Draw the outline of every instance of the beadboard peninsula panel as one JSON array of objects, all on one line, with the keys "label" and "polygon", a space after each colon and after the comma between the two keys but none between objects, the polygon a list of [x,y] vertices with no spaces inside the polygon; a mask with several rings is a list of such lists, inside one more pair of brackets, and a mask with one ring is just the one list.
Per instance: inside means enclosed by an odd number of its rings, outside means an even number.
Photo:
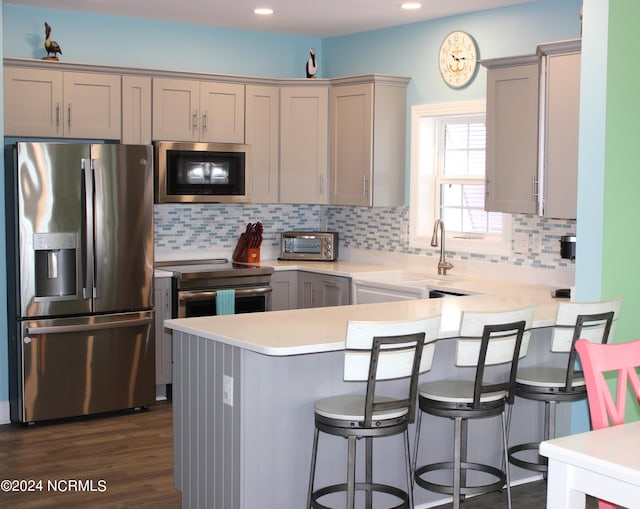
[{"label": "beadboard peninsula panel", "polygon": [[[336,351],[284,356],[265,355],[217,341],[174,330],[174,472],[176,488],[182,491],[183,508],[230,507],[237,509],[275,509],[303,507],[306,499],[314,425],[314,404],[317,399],[337,394],[364,393],[365,383],[343,382],[343,351]],[[424,414],[418,462],[445,461],[451,459],[453,442],[453,424],[448,420]],[[401,487],[405,485],[402,435],[378,439],[374,443],[374,477],[376,481]],[[320,433],[316,486],[343,482],[346,478],[346,440]],[[500,427],[496,418],[478,420],[470,424],[469,456],[498,466],[502,463]],[[542,434],[544,411],[542,404],[517,398],[512,415],[510,444],[539,440]],[[432,371],[421,376],[421,380],[435,380],[453,376],[464,379],[468,374],[465,369],[451,369],[456,347],[455,338],[438,339]],[[530,365],[549,359],[550,328],[534,328],[528,354],[522,365]],[[446,501],[443,495],[416,489],[416,504],[435,505]],[[222,375],[233,377],[233,408],[222,403]],[[560,405],[558,416],[558,435],[566,434],[569,429],[569,405]],[[512,480],[516,482],[531,477],[531,472],[511,467]],[[393,381],[388,388],[389,395],[397,394],[400,381]],[[358,476],[363,465],[363,447],[358,447]],[[415,424],[409,424],[409,434],[412,445],[415,434]],[[287,316],[282,313],[284,328]],[[258,318],[243,316],[246,320]]]},{"label": "beadboard peninsula panel", "polygon": [[[240,443],[241,417],[239,405],[240,381],[240,349],[187,334],[174,332],[174,365],[181,365],[186,369],[174,370],[174,484],[182,493],[183,507],[240,507],[240,492],[239,485],[241,464],[237,459],[240,455]],[[222,395],[222,373],[234,378],[234,406],[223,404]]]}]

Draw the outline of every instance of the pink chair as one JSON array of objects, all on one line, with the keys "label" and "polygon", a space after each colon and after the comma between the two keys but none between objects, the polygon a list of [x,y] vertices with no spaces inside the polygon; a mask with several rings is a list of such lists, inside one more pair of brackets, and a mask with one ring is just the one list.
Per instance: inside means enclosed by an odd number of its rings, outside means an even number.
[{"label": "pink chair", "polygon": [[[602,344],[592,343],[585,339],[581,339],[576,342],[576,349],[580,357],[587,389],[589,409],[592,429],[597,429],[624,423],[628,384],[632,387],[636,397],[640,402],[640,381],[635,367],[640,367],[640,339],[627,343],[611,344]],[[617,373],[617,390],[613,395],[605,378],[605,373]],[[615,509],[617,505],[601,500],[599,504],[599,509]]]}]

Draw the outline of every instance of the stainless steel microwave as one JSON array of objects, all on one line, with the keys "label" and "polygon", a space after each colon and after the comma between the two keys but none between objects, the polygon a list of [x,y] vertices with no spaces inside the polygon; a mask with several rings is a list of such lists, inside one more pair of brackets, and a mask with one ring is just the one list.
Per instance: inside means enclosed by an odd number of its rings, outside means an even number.
[{"label": "stainless steel microwave", "polygon": [[155,151],[155,203],[183,203],[187,202],[222,203],[246,203],[250,201],[250,145],[238,144],[158,141],[154,143]]},{"label": "stainless steel microwave", "polygon": [[280,259],[285,260],[331,261],[337,260],[338,254],[339,237],[337,232],[292,231],[281,233],[281,240]]}]

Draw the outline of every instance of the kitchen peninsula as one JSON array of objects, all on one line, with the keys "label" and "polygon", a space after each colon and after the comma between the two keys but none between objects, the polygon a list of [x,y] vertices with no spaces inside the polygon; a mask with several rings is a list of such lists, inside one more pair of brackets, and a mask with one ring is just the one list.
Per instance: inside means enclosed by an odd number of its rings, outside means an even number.
[{"label": "kitchen peninsula", "polygon": [[[164,323],[174,332],[174,479],[185,508],[209,507],[262,508],[303,507],[306,499],[313,428],[313,405],[317,399],[338,393],[363,391],[364,384],[344,382],[342,377],[344,336],[348,320],[404,320],[441,313],[442,322],[433,368],[424,378],[437,379],[450,374],[461,311],[498,311],[536,305],[537,309],[529,352],[523,363],[534,363],[548,355],[548,340],[555,314],[556,300],[551,298],[551,287],[466,278],[458,281],[459,289],[477,293],[468,296],[269,312],[249,315],[232,315],[171,320]],[[514,408],[510,439],[515,443],[533,441],[541,436],[543,409],[534,402],[518,400]],[[327,438],[323,441],[317,477],[320,484],[344,480],[346,444],[339,440]],[[435,437],[422,442],[421,455],[444,460],[452,449],[452,426],[445,420],[426,417],[423,422],[425,436]],[[393,484],[403,485],[403,459],[392,437],[374,451],[374,475]],[[481,447],[469,451],[470,458],[479,453],[493,457],[497,465],[500,461],[500,432],[489,419],[470,427],[470,433],[482,433]],[[416,505],[442,500],[442,496],[416,488]],[[569,428],[568,409],[560,408],[559,435],[567,433]],[[528,479],[532,473],[512,467],[512,480]]]}]

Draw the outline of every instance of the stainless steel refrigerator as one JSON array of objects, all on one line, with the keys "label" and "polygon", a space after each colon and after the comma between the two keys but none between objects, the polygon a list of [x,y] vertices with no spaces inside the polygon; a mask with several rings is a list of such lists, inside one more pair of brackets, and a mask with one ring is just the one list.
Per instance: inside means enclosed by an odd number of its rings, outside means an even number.
[{"label": "stainless steel refrigerator", "polygon": [[153,178],[152,147],[139,145],[19,142],[6,150],[10,163],[6,165],[7,238],[10,390],[11,421],[24,423],[148,406],[155,400],[155,355],[153,331]]}]

